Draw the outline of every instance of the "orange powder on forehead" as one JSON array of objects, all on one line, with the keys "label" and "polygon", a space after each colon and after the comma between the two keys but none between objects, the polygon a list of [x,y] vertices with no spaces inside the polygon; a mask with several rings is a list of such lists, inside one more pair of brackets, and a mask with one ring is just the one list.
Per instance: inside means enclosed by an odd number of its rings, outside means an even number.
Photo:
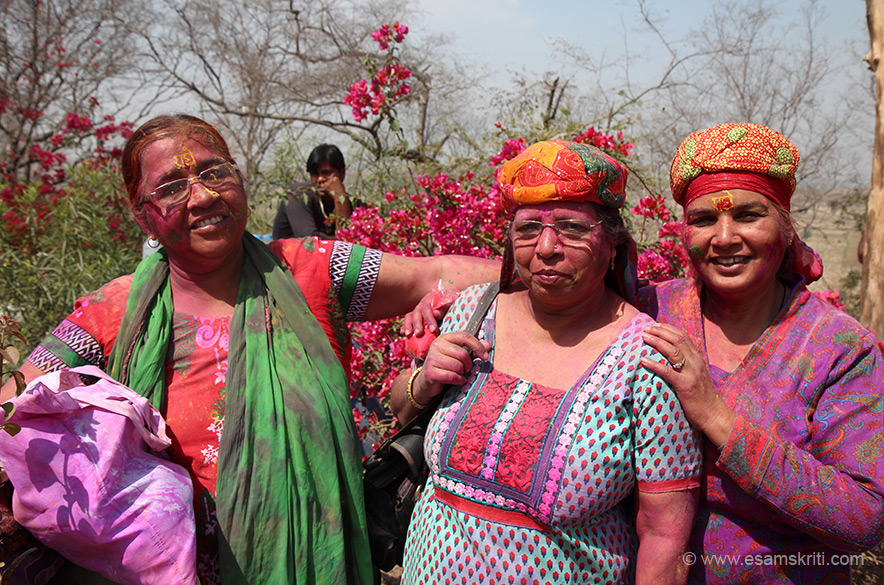
[{"label": "orange powder on forehead", "polygon": [[729,191],[725,191],[726,195],[712,198],[712,203],[715,208],[720,211],[725,211],[733,208],[733,196]]},{"label": "orange powder on forehead", "polygon": [[177,169],[184,169],[190,168],[196,166],[196,161],[192,151],[183,145],[182,148],[182,153],[174,157],[174,164]]}]

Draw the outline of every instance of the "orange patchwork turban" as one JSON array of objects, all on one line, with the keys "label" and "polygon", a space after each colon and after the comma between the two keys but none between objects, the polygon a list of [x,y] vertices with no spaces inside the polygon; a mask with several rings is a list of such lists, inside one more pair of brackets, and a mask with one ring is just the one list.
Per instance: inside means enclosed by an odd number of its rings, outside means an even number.
[{"label": "orange patchwork turban", "polygon": [[594,202],[610,208],[620,208],[624,205],[627,170],[623,165],[594,146],[566,141],[541,141],[530,146],[517,156],[502,165],[497,178],[500,185],[504,207],[510,212],[521,205],[542,203],[551,201]]},{"label": "orange patchwork turban", "polygon": [[798,149],[780,133],[765,126],[748,123],[728,123],[697,131],[689,135],[678,148],[670,169],[670,184],[673,197],[677,203],[684,207],[694,199],[702,195],[727,189],[745,189],[761,193],[788,211],[790,207],[790,200],[796,185],[795,174],[800,158]]}]

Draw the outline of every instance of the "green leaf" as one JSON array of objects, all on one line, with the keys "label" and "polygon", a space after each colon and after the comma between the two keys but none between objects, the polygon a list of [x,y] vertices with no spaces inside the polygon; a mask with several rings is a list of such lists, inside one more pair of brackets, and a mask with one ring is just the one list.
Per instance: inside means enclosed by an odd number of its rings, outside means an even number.
[{"label": "green leaf", "polygon": [[5,402],[7,403],[0,404],[0,408],[2,408],[4,415],[4,420],[9,420],[12,416],[16,408],[14,404],[10,402]]},{"label": "green leaf", "polygon": [[390,120],[390,129],[395,133],[397,133],[401,131],[401,125],[399,120],[394,118]]},{"label": "green leaf", "polygon": [[10,436],[14,436],[20,432],[22,428],[18,424],[11,422],[0,424],[0,430],[7,432]]}]

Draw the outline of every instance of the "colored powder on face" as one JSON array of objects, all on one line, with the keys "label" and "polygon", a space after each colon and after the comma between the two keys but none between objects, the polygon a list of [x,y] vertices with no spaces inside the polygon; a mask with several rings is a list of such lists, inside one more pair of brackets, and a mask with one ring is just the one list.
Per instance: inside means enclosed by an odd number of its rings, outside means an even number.
[{"label": "colored powder on face", "polygon": [[[248,218],[249,214],[249,210],[248,207],[244,207],[244,208],[232,210],[231,215],[234,220],[239,220],[243,218],[243,217]],[[213,192],[215,191],[211,191],[216,197],[220,197],[220,194]]]},{"label": "colored powder on face", "polygon": [[701,254],[699,246],[692,246],[688,248],[688,251],[690,256],[696,258],[700,258]]},{"label": "colored powder on face", "polygon": [[186,146],[182,146],[182,153],[174,157],[174,164],[177,169],[185,169],[196,166],[196,161],[192,152]]},{"label": "colored powder on face", "polygon": [[177,243],[183,239],[180,233],[176,230],[172,230],[172,231],[168,233],[165,237],[161,238],[161,242],[165,245],[169,245]]},{"label": "colored powder on face", "polygon": [[720,211],[725,211],[733,208],[733,198],[731,194],[727,191],[725,191],[726,195],[712,198],[712,203],[714,207]]}]

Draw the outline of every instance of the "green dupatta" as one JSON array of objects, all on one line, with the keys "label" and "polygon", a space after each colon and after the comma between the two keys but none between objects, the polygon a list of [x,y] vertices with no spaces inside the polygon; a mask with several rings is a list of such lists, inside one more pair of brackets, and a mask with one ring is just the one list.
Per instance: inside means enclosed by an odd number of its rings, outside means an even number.
[{"label": "green dupatta", "polygon": [[[345,373],[325,333],[308,306],[293,276],[264,244],[247,232],[242,239],[245,255],[237,300],[230,327],[224,430],[219,449],[216,505],[219,530],[221,583],[229,585],[372,583],[373,579],[363,504],[361,457],[350,406]],[[163,250],[148,257],[137,267],[119,334],[110,357],[110,375],[146,396],[160,410],[165,402],[165,359],[171,336],[173,308],[167,255]]]}]

